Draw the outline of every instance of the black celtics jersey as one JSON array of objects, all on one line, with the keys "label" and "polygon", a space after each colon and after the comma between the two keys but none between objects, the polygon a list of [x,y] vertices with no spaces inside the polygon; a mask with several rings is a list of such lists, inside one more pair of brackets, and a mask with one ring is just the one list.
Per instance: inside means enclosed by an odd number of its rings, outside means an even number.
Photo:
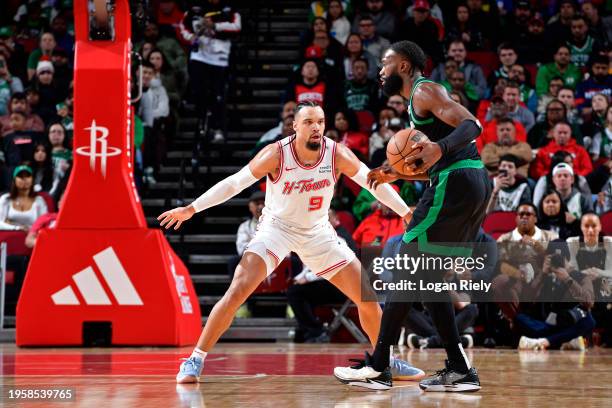
[{"label": "black celtics jersey", "polygon": [[[412,98],[417,87],[426,82],[434,82],[421,77],[414,82],[408,106],[408,111],[410,119],[410,127],[418,130],[425,134],[432,142],[437,142],[449,135],[455,128],[447,124],[432,114],[428,117],[423,118],[417,115],[414,110],[412,104]],[[433,166],[428,171],[429,174],[436,173],[458,161],[468,159],[480,159],[475,143],[470,143],[469,145],[453,153],[446,154]]]}]

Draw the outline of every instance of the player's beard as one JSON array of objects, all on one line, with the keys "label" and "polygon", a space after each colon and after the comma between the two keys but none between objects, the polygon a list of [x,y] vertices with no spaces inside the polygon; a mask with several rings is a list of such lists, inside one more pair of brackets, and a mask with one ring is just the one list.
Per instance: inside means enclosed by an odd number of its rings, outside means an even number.
[{"label": "player's beard", "polygon": [[307,149],[314,151],[318,151],[320,149],[321,145],[321,143],[319,142],[315,142],[307,141],[306,144]]},{"label": "player's beard", "polygon": [[382,89],[383,93],[388,97],[400,94],[403,86],[403,79],[397,74],[391,74],[384,82]]}]

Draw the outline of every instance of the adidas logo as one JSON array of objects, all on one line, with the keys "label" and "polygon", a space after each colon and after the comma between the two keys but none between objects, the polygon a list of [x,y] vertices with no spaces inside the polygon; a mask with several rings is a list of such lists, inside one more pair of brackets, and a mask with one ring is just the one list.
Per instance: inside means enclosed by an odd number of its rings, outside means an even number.
[{"label": "adidas logo", "polygon": [[[112,293],[116,301],[120,305],[143,305],[141,298],[133,285],[115,252],[112,247],[109,247],[93,256],[94,261],[102,275],[103,279]],[[72,278],[78,290],[84,299],[87,305],[112,305],[113,303],[96,275],[91,265],[81,271],[73,275]],[[62,289],[52,294],[51,297],[55,305],[79,305],[80,302],[75,293],[72,286],[68,285]]]}]

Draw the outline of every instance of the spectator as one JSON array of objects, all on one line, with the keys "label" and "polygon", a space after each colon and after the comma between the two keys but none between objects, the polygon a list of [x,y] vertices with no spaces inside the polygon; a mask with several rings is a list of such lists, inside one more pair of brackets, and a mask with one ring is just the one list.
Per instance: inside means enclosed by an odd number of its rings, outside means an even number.
[{"label": "spectator", "polygon": [[15,112],[23,112],[26,116],[26,122],[24,128],[24,130],[35,132],[43,132],[45,127],[43,121],[38,115],[30,113],[30,109],[27,98],[25,93],[19,92],[12,95],[9,104],[9,110],[7,114],[0,117],[0,136],[3,137],[12,132],[13,130],[10,124],[10,113]]},{"label": "spectator", "polygon": [[524,66],[519,64],[513,64],[510,68],[509,74],[508,74],[510,81],[513,81],[519,84],[520,90],[520,99],[523,104],[532,112],[536,112],[538,101],[537,95],[532,87],[528,83],[526,70]]},{"label": "spectator", "polygon": [[[452,57],[458,64],[460,70],[464,72],[466,81],[474,85],[480,98],[484,97],[487,87],[486,81],[482,69],[478,65],[466,60],[467,53],[465,45],[461,40],[453,40],[449,45],[448,56]],[[432,73],[431,78],[433,81],[440,82],[446,79],[443,62],[436,67]]]},{"label": "spectator", "polygon": [[365,0],[365,9],[355,17],[352,29],[353,32],[361,32],[361,18],[366,15],[369,16],[374,25],[375,32],[386,39],[391,39],[396,31],[396,19],[393,13],[386,10],[385,9],[383,0]]},{"label": "spectator", "polygon": [[573,158],[573,166],[575,173],[584,176],[590,173],[593,169],[590,157],[587,152],[583,147],[578,145],[572,137],[570,125],[566,122],[560,122],[555,124],[552,130],[553,140],[539,150],[533,163],[530,171],[532,178],[536,179],[546,174],[550,166],[551,159],[553,154],[560,150],[565,151],[571,154]]},{"label": "spectator", "polygon": [[30,161],[32,165],[34,185],[34,190],[37,192],[43,191],[53,195],[59,184],[60,179],[59,175],[54,170],[53,162],[52,161],[51,148],[49,144],[42,141],[37,141],[34,145],[34,149],[33,156]]},{"label": "spectator", "polygon": [[313,44],[307,49],[306,56],[308,58],[317,58],[322,64],[326,78],[335,82],[337,81],[341,83],[344,76],[342,65],[342,46],[338,41],[330,37],[327,32],[316,32],[313,39]]},{"label": "spectator", "polygon": [[597,214],[602,215],[609,211],[612,211],[612,177],[610,177],[602,189],[597,195],[596,210]]},{"label": "spectator", "polygon": [[4,26],[6,27],[0,27],[0,54],[3,55],[7,62],[9,71],[14,75],[20,78],[22,82],[27,80],[27,70],[26,72],[28,55],[24,47],[21,43],[15,41],[13,31],[10,27]]},{"label": "spectator", "polygon": [[[503,99],[508,110],[507,116],[516,121],[522,124],[528,133],[535,123],[534,115],[526,108],[520,105],[520,88],[518,84],[514,82],[511,82],[504,88]],[[486,117],[486,121],[490,121],[493,117],[490,111]]]},{"label": "spectator", "polygon": [[[567,121],[567,109],[564,103],[557,99],[553,99],[548,104],[543,119],[537,122],[529,133],[528,136],[528,143],[534,148],[538,148],[546,145],[552,140],[553,130],[556,124]],[[574,125],[570,125],[573,136],[578,140],[582,141],[582,134],[579,127]]]},{"label": "spectator", "polygon": [[143,42],[139,49],[139,54],[142,56],[143,60],[148,60],[149,55],[152,50],[155,49],[155,44],[151,42],[147,41]]},{"label": "spectator", "polygon": [[409,120],[408,116],[406,100],[405,102],[404,98],[400,95],[391,95],[387,101],[387,106],[391,107],[391,108],[395,109],[398,114],[398,116],[407,121]]},{"label": "spectator", "polygon": [[72,152],[69,148],[69,142],[66,137],[66,130],[61,123],[53,123],[48,130],[48,141],[51,145],[51,156],[53,163],[55,173],[59,174],[61,178],[65,175],[70,166],[72,159]]},{"label": "spectator", "polygon": [[22,112],[17,111],[10,114],[10,124],[13,131],[5,136],[3,139],[5,159],[6,165],[11,169],[16,167],[24,161],[32,158],[33,154],[34,143],[38,140],[38,136],[35,133],[25,130],[26,115]]},{"label": "spectator", "polygon": [[581,127],[582,132],[584,135],[591,136],[601,131],[605,128],[605,114],[610,103],[608,97],[602,94],[594,94],[591,100],[591,107],[590,114],[586,114],[582,117],[584,121]]},{"label": "spectator", "polygon": [[293,101],[298,104],[307,101],[313,101],[324,107],[325,110],[330,110],[338,100],[334,96],[333,85],[329,84],[320,77],[319,65],[316,60],[306,59],[302,64],[300,73],[301,77],[299,81],[290,84],[287,90],[286,97],[286,101]]},{"label": "spectator", "polygon": [[[314,307],[317,305],[333,303],[342,303],[346,298],[337,288],[326,280],[315,275],[315,273],[305,266],[301,273],[294,277],[293,281],[293,285],[289,287],[287,294],[288,302],[292,309],[298,324],[298,332],[295,339],[302,339],[307,343],[325,343],[330,341],[329,334],[323,324],[314,314]],[[357,248],[349,233],[341,226],[333,209],[330,209],[329,214],[330,223],[335,229],[339,239],[345,241],[348,246],[355,251]]]},{"label": "spectator", "polygon": [[612,313],[609,306],[612,300],[610,289],[612,277],[612,238],[608,236],[602,236],[602,229],[601,222],[598,216],[594,214],[585,214],[581,220],[582,237],[574,237],[566,239],[570,255],[570,269],[578,271],[585,277],[590,277],[593,281],[594,296],[595,304],[591,311],[596,321],[601,323],[597,326],[602,327],[602,344],[608,347],[612,344],[611,340],[612,336]]},{"label": "spectator", "polygon": [[520,142],[527,142],[527,133],[523,125],[519,122],[508,117],[508,110],[506,104],[502,98],[497,96],[492,98],[492,100],[485,114],[485,119],[490,117],[490,120],[484,120],[484,129],[481,135],[476,140],[477,148],[482,152],[483,147],[488,144],[494,142],[498,139],[497,126],[499,120],[508,119],[512,120],[516,133],[516,140]]},{"label": "spectator", "polygon": [[[534,16],[529,1],[522,0],[515,2],[515,4],[512,13],[507,15],[505,19],[504,35],[505,41],[515,41],[517,45],[528,45],[521,41],[528,37],[527,36],[529,32],[529,26]],[[542,58],[541,54],[538,58]]]},{"label": "spectator", "polygon": [[326,15],[327,20],[330,27],[330,35],[337,40],[340,44],[344,45],[351,31],[351,25],[344,13],[342,2],[339,0],[329,0]]},{"label": "spectator", "polygon": [[559,91],[558,95],[558,99],[565,105],[566,109],[566,120],[578,131],[579,129],[579,125],[583,122],[576,107],[575,100],[575,93],[573,89],[565,87],[562,87]]},{"label": "spectator", "polygon": [[612,76],[608,72],[608,57],[606,56],[595,55],[592,60],[590,70],[590,74],[588,78],[578,84],[576,90],[576,101],[583,116],[587,116],[591,114],[591,103],[592,97],[596,94],[602,94],[610,98],[612,95]]},{"label": "spectator", "polygon": [[[385,50],[389,48],[390,42],[385,38],[380,36],[377,32],[377,27],[371,15],[364,15],[358,18],[358,32],[363,44],[363,48],[375,57],[378,62],[381,59]],[[369,4],[372,0],[368,0]],[[383,2],[380,0],[375,0],[378,1]]]},{"label": "spectator", "polygon": [[[381,208],[378,201],[375,198],[367,189],[361,189],[352,207],[352,212],[357,221],[361,221],[372,213]],[[398,191],[402,199],[409,205],[414,206],[418,200],[416,188],[412,182],[403,182],[400,189],[397,184],[392,184],[392,187]],[[387,163],[386,159],[383,163]]]},{"label": "spectator", "polygon": [[178,109],[184,89],[184,78],[180,76],[180,71],[173,69],[167,61],[165,56],[161,50],[157,49],[153,49],[149,54],[148,61],[154,68],[155,79],[161,80],[161,84],[166,91],[169,99],[170,105],[173,109]]},{"label": "spectator", "polygon": [[[496,80],[490,91],[487,92],[489,99],[482,99],[479,104],[477,109],[476,116],[482,123],[486,122],[485,118],[486,118],[487,113],[491,106],[493,99],[500,99],[503,103],[503,92],[509,81],[502,77],[496,78]],[[507,112],[507,108],[504,103],[504,108],[505,110],[503,116],[505,117]]]},{"label": "spectator", "polygon": [[589,34],[597,40],[603,45],[609,45],[611,39],[610,32],[610,28],[612,28],[609,17],[603,20],[600,15],[597,7],[592,0],[585,0],[581,2],[582,12],[586,18],[589,26]]},{"label": "spectator", "polygon": [[568,221],[571,217],[564,202],[561,197],[560,193],[550,186],[545,193],[538,207],[538,228],[556,233],[562,240],[579,234],[579,222],[576,218],[571,222]]},{"label": "spectator", "polygon": [[[173,31],[171,37],[170,35],[160,36],[159,26],[154,21],[150,20],[146,22],[144,33],[144,40],[143,44],[151,44],[151,48],[149,51],[156,49],[160,49],[164,57],[164,63],[168,63],[175,75],[183,80],[183,82],[186,77],[187,58],[184,50],[176,39]],[[149,59],[147,55],[142,55],[144,59]],[[160,6],[160,10],[164,7]]]},{"label": "spectator", "polygon": [[537,109],[538,117],[545,113],[548,103],[554,99],[557,99],[560,89],[564,87],[564,83],[562,77],[555,77],[549,82],[548,87],[548,91],[546,94],[539,96],[538,100]]},{"label": "spectator", "polygon": [[40,61],[36,69],[36,74],[33,80],[33,88],[38,92],[39,100],[37,107],[37,113],[46,125],[58,119],[56,104],[65,99],[67,89],[59,89],[54,79],[54,65],[49,61]]},{"label": "spectator", "polygon": [[470,0],[466,2],[469,9],[471,19],[477,27],[478,27],[482,30],[484,47],[486,49],[494,48],[494,45],[497,44],[497,39],[498,23],[500,20],[497,7],[490,1],[486,4],[481,0]]},{"label": "spectator", "polygon": [[[256,231],[258,222],[265,204],[265,193],[261,191],[256,191],[249,197],[248,208],[251,215],[251,218],[241,223],[239,226],[236,237],[236,248],[238,256],[242,256],[248,244],[253,237]],[[235,268],[235,267],[230,269],[232,274]]]},{"label": "spectator", "polygon": [[251,152],[251,156],[252,158],[262,149],[267,145],[278,141],[284,138],[295,134],[293,127],[293,123],[295,118],[293,114],[285,117],[281,122],[282,126],[280,132],[274,135],[274,138],[263,143],[259,143],[255,146]]},{"label": "spectator", "polygon": [[498,244],[500,267],[500,274],[492,280],[493,297],[506,319],[513,322],[519,312],[519,306],[521,301],[525,300],[535,276],[540,275],[546,249],[550,242],[559,237],[553,232],[543,230],[537,227],[537,209],[532,203],[522,203],[518,209],[516,219],[517,227],[512,231],[502,235],[497,239]]},{"label": "spectator", "polygon": [[571,62],[577,67],[585,70],[589,61],[590,56],[599,54],[601,46],[589,33],[589,28],[585,17],[581,15],[575,15],[571,21],[571,35],[567,43],[568,47],[570,48]]},{"label": "spectator", "polygon": [[500,163],[500,158],[508,154],[518,158],[520,162],[517,168],[517,173],[523,178],[527,178],[529,163],[533,160],[533,156],[531,148],[527,143],[518,141],[516,135],[516,129],[515,124],[510,118],[504,118],[496,121],[497,142],[486,144],[482,150],[481,155],[483,161],[490,175],[496,174]]},{"label": "spectator", "polygon": [[469,8],[464,4],[459,4],[456,9],[455,19],[452,24],[448,25],[447,32],[447,38],[452,40],[457,39],[461,40],[465,43],[467,48],[469,51],[480,50],[484,48],[484,41],[483,34],[480,27],[477,26],[471,18]]},{"label": "spectator", "polygon": [[[139,113],[147,127],[153,127],[153,122],[158,119],[166,118],[169,114],[169,99],[165,88],[162,84],[160,78],[156,77],[154,65],[147,61],[142,63],[143,87],[143,93]],[[148,107],[150,107],[150,112],[148,112]]]},{"label": "spectator", "polygon": [[[364,218],[352,235],[353,239],[359,248],[371,246],[378,247],[383,247],[390,237],[403,233],[405,229],[402,218],[400,217],[383,204],[376,202],[377,208],[373,213]],[[399,188],[394,185],[394,189],[399,192]]]},{"label": "spectator", "polygon": [[[54,69],[54,74],[53,74],[55,83],[58,90],[68,90],[71,86],[73,79],[73,71],[69,63],[69,57],[68,53],[64,50],[60,48],[55,48],[52,53],[51,59]],[[65,93],[62,95],[65,96]]]},{"label": "spectator", "polygon": [[576,7],[573,0],[559,0],[559,13],[550,19],[546,28],[546,34],[547,42],[551,48],[556,44],[563,44],[571,38],[571,28],[572,20],[576,13]]},{"label": "spectator", "polygon": [[582,214],[593,211],[593,204],[590,196],[581,193],[574,185],[574,171],[570,165],[566,163],[560,163],[555,166],[552,173],[552,181],[555,188],[559,193],[563,201],[567,208],[566,218],[568,223],[572,222],[576,219],[580,219]]},{"label": "spectator", "polygon": [[46,32],[41,35],[39,43],[39,48],[33,51],[30,55],[28,59],[27,66],[27,70],[28,80],[32,80],[37,71],[39,61],[51,61],[52,52],[56,46],[55,36],[50,32]]},{"label": "spectator", "polygon": [[500,66],[490,74],[489,81],[490,84],[494,83],[495,79],[499,77],[503,77],[510,80],[510,72],[512,68],[517,62],[518,56],[516,49],[512,44],[508,42],[504,42],[498,46],[497,51],[497,55],[500,62]]},{"label": "spectator", "polygon": [[564,85],[571,88],[575,88],[580,81],[582,77],[580,70],[571,61],[571,57],[570,50],[567,45],[561,45],[556,48],[554,56],[554,62],[542,65],[538,70],[536,80],[536,93],[540,96],[544,95],[548,89],[549,83],[554,77],[560,77],[564,80]]},{"label": "spectator", "polygon": [[338,111],[335,115],[334,124],[335,129],[338,131],[341,143],[345,145],[350,149],[363,161],[367,160],[368,156],[369,143],[367,135],[358,131],[358,125],[356,116],[353,110],[345,109]]},{"label": "spectator", "polygon": [[[208,110],[210,112],[209,127],[216,143],[225,140],[224,132],[225,104],[226,85],[232,39],[241,29],[241,17],[239,13],[221,4],[220,0],[209,0],[203,8],[193,8],[187,13],[181,24],[181,33],[184,39],[192,44],[189,62],[189,76],[197,108],[201,119],[205,121]],[[213,13],[213,17],[206,17],[206,13]]]},{"label": "spectator", "polygon": [[35,194],[32,174],[32,170],[29,166],[21,165],[15,168],[13,172],[13,180],[10,191],[0,196],[0,230],[28,231],[37,219],[48,211],[44,199]]},{"label": "spectator", "polygon": [[450,99],[461,105],[468,110],[471,109],[470,104],[467,98],[462,92],[450,91],[449,94]]},{"label": "spectator", "polygon": [[594,135],[589,150],[593,163],[606,160],[610,160],[612,157],[612,105],[609,105],[606,110],[605,121],[605,127]]},{"label": "spectator", "polygon": [[[513,42],[517,48],[518,54],[521,55],[521,61],[526,64],[537,64],[541,62],[543,57],[547,56],[549,53],[549,49],[546,42],[545,23],[540,17],[533,17],[528,19],[527,24],[527,32],[517,31],[507,31],[511,38],[506,39]],[[516,11],[520,10],[518,7]],[[527,3],[526,1],[522,3]]]},{"label": "spectator", "polygon": [[[545,192],[549,187],[554,189],[554,185],[552,181],[552,172],[556,165],[560,163],[565,163],[573,167],[573,158],[572,154],[566,151],[561,150],[554,153],[552,157],[548,173],[539,179],[538,180],[534,189],[534,205],[539,206]],[[575,185],[580,192],[588,196],[592,194],[588,183],[586,177],[579,175],[575,175]]]},{"label": "spectator", "polygon": [[74,51],[74,38],[68,31],[68,27],[66,19],[63,14],[59,14],[55,16],[51,22],[51,31],[57,44],[58,48],[59,48],[72,55]]},{"label": "spectator", "polygon": [[368,66],[368,61],[365,59],[357,59],[353,61],[353,80],[345,80],[344,93],[344,99],[348,108],[355,111],[364,111],[377,112],[379,103],[379,85],[372,80],[367,78]]},{"label": "spectator", "polygon": [[378,117],[378,121],[376,124],[373,132],[369,139],[369,144],[370,160],[371,162],[375,152],[380,149],[384,149],[386,154],[386,145],[388,141],[397,131],[393,129],[401,129],[405,127],[405,123],[397,116],[397,112],[392,108],[388,107],[383,107],[380,111]]},{"label": "spectator", "polygon": [[296,107],[295,101],[291,100],[286,102],[283,106],[280,116],[280,121],[277,126],[269,130],[261,136],[256,144],[255,149],[259,149],[277,138],[283,131],[285,117],[294,116],[294,112]]},{"label": "spectator", "polygon": [[374,80],[378,78],[378,60],[371,54],[367,51],[363,49],[363,44],[361,38],[358,34],[350,34],[346,42],[344,53],[343,65],[346,79],[350,80],[353,78],[352,65],[355,60],[360,59],[366,59],[368,62],[368,71],[367,78]]},{"label": "spectator", "polygon": [[4,55],[0,54],[0,115],[6,115],[9,111],[9,103],[12,94],[23,92],[23,85],[20,79],[17,77],[12,76],[8,66],[7,61]]},{"label": "spectator", "polygon": [[329,33],[330,27],[328,22],[329,21],[322,17],[316,17],[312,22],[310,27],[305,31],[301,33],[300,43],[301,45],[300,49],[302,54],[304,54],[306,50],[313,42],[316,33],[322,32],[325,33]]},{"label": "spectator", "polygon": [[[179,7],[176,3],[176,0],[160,0],[157,15],[157,20],[161,32],[168,38],[175,38],[177,30],[180,26],[181,21],[184,15],[183,11]],[[186,66],[186,59],[184,64],[183,67]],[[182,48],[181,50],[176,50],[182,52]]]},{"label": "spectator", "polygon": [[[328,10],[326,6],[327,0],[314,0],[310,5],[310,10],[308,20],[309,22],[313,22],[317,17],[326,17],[326,13]],[[349,16],[353,13],[351,1],[349,0],[342,0],[341,3],[344,13]]]},{"label": "spectator", "polygon": [[440,39],[438,26],[430,15],[430,7],[427,0],[415,0],[413,7],[412,18],[408,19],[398,27],[398,32],[397,39],[413,41],[421,47],[427,56],[431,58],[435,64],[442,62],[443,56],[442,44]]},{"label": "spectator", "polygon": [[450,85],[450,89],[447,88],[448,91],[457,93],[464,96],[468,101],[469,110],[475,112],[476,104],[479,100],[479,98],[473,84],[466,82],[464,72],[460,70],[456,70],[448,76],[448,84]]},{"label": "spectator", "polygon": [[493,180],[493,192],[487,208],[487,213],[498,211],[516,211],[521,203],[527,202],[531,202],[532,197],[531,190],[526,179],[516,173],[520,163],[520,159],[510,153],[500,157],[498,174]]}]

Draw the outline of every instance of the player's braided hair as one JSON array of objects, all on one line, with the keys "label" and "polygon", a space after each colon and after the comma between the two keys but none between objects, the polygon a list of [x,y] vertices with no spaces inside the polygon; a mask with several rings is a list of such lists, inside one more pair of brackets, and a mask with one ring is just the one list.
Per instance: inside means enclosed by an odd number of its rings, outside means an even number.
[{"label": "player's braided hair", "polygon": [[411,41],[399,41],[391,44],[390,49],[405,58],[411,63],[412,67],[423,71],[425,67],[426,63],[426,56],[422,49],[415,43]]}]

